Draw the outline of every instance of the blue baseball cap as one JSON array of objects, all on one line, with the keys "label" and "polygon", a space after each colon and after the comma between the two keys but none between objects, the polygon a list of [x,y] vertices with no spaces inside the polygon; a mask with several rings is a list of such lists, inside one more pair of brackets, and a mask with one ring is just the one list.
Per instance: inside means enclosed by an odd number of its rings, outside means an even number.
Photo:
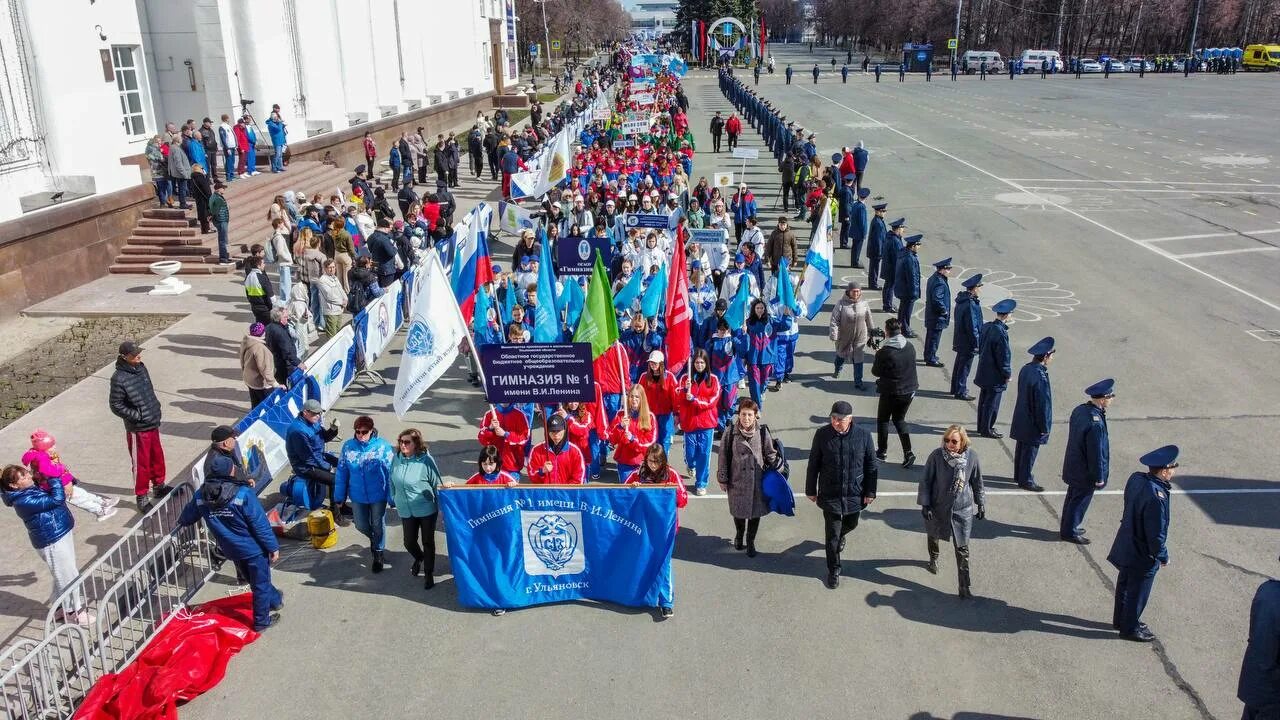
[{"label": "blue baseball cap", "polygon": [[1088,387],[1084,390],[1085,394],[1092,398],[1106,398],[1114,396],[1115,379],[1108,378],[1100,381]]},{"label": "blue baseball cap", "polygon": [[1171,467],[1177,467],[1177,458],[1179,454],[1179,448],[1175,445],[1167,445],[1147,453],[1138,459],[1140,464],[1153,469],[1159,469]]},{"label": "blue baseball cap", "polygon": [[746,258],[744,254],[739,252],[735,254],[734,258],[734,262],[745,263]]},{"label": "blue baseball cap", "polygon": [[1017,305],[1016,301],[1010,298],[996,302],[992,309],[996,314],[1006,314],[1010,313],[1015,309]]}]

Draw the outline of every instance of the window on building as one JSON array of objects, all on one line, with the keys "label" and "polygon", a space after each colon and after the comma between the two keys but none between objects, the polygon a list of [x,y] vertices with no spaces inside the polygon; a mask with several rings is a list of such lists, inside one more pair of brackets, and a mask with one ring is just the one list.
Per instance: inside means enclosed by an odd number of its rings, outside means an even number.
[{"label": "window on building", "polygon": [[122,116],[122,125],[126,134],[131,137],[138,137],[146,134],[139,66],[140,50],[137,46],[112,46],[112,59],[115,77],[120,100]]},{"label": "window on building", "polygon": [[482,49],[483,76],[487,78],[491,77],[492,59],[490,43],[488,42],[482,42]]}]

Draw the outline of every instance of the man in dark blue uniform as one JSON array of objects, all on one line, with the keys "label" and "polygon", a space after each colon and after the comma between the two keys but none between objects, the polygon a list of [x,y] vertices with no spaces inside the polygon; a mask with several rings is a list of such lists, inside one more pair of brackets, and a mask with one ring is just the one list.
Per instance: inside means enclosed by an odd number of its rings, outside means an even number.
[{"label": "man in dark blue uniform", "polygon": [[977,410],[977,431],[980,436],[999,439],[1004,436],[994,428],[1003,394],[1012,375],[1007,322],[1009,315],[1016,307],[1016,301],[1007,298],[995,304],[992,308],[997,318],[984,324],[980,333],[978,362],[973,383],[980,388]]},{"label": "man in dark blue uniform", "polygon": [[793,73],[793,69],[789,63],[785,69],[785,76],[786,84],[789,85],[791,84]]},{"label": "man in dark blue uniform", "polygon": [[899,301],[897,316],[906,338],[914,338],[918,335],[911,330],[909,325],[916,300],[921,297],[921,280],[918,253],[923,234],[917,234],[904,238],[904,249],[898,254],[894,285],[894,295]]},{"label": "man in dark blue uniform", "polygon": [[865,199],[871,195],[869,188],[861,187],[856,190],[856,198],[850,207],[849,216],[849,238],[852,250],[851,257],[851,267],[859,269],[863,268],[860,259],[861,252],[866,240],[869,229]]},{"label": "man in dark blue uniform", "polygon": [[[838,208],[838,218],[840,222],[839,241],[839,249],[848,248],[851,231],[850,220],[850,214],[856,198],[854,183],[856,176],[852,173],[848,173],[843,176],[843,181],[837,194]],[[856,255],[853,260],[856,262]]]},{"label": "man in dark blue uniform", "polygon": [[924,355],[925,365],[932,367],[944,367],[943,363],[938,359],[937,352],[943,332],[950,322],[950,293],[948,279],[952,266],[950,257],[933,263],[935,270],[928,281],[925,303],[925,332]]},{"label": "man in dark blue uniform", "polygon": [[1047,368],[1054,355],[1054,337],[1045,337],[1027,350],[1034,358],[1024,365],[1019,374],[1018,391],[1009,435],[1015,440],[1014,481],[1023,489],[1034,492],[1042,492],[1044,488],[1035,482],[1033,470],[1040,446],[1048,443],[1052,422],[1052,399],[1051,386]]},{"label": "man in dark blue uniform", "polygon": [[878,278],[881,260],[881,250],[886,240],[888,229],[884,219],[884,212],[887,207],[887,203],[880,203],[872,206],[874,214],[870,224],[866,252],[868,260],[867,270],[868,290],[879,290]]},{"label": "man in dark blue uniform", "polygon": [[950,76],[952,81],[954,82],[957,80],[958,68],[958,64],[956,60],[952,59],[950,66]]},{"label": "man in dark blue uniform", "polygon": [[881,63],[877,63],[875,66],[875,82],[878,83],[880,82],[882,67]]},{"label": "man in dark blue uniform", "polygon": [[1140,619],[1150,595],[1157,571],[1170,562],[1166,543],[1168,534],[1171,481],[1177,468],[1178,446],[1168,445],[1148,453],[1139,459],[1139,463],[1147,467],[1147,472],[1134,472],[1126,482],[1122,519],[1107,559],[1119,571],[1114,605],[1113,624],[1123,638],[1139,642],[1151,642],[1156,636]]},{"label": "man in dark blue uniform", "polygon": [[754,84],[758,86],[759,81],[761,72],[761,68],[758,62],[753,69]]},{"label": "man in dark blue uniform", "polygon": [[[819,77],[821,71],[819,66],[816,62],[812,69],[813,83],[817,85]],[[834,65],[834,58],[832,61]]]},{"label": "man in dark blue uniform", "polygon": [[848,65],[844,63],[841,68],[842,83],[847,84],[847,79],[849,70],[848,69]]},{"label": "man in dark blue uniform", "polygon": [[899,64],[899,81],[904,83],[906,70],[907,65],[905,61],[904,61]]},{"label": "man in dark blue uniform", "polygon": [[251,588],[255,631],[260,632],[274,625],[279,619],[278,610],[284,606],[282,594],[272,583],[270,567],[279,557],[279,545],[254,490],[247,485],[218,479],[206,480],[184,508],[178,520],[179,526],[189,526],[202,518],[224,557],[236,564],[238,574],[248,579]]},{"label": "man in dark blue uniform", "polygon": [[953,339],[953,349],[956,354],[951,383],[951,394],[958,399],[969,401],[974,399],[968,392],[968,378],[974,357],[978,354],[979,342],[979,335],[982,325],[982,312],[979,300],[979,289],[982,284],[983,274],[977,274],[962,281],[963,289],[957,293],[955,300]]},{"label": "man in dark blue uniform", "polygon": [[883,283],[882,294],[882,312],[897,313],[893,302],[896,277],[896,268],[898,256],[904,251],[903,239],[905,232],[906,222],[904,218],[900,218],[890,223],[890,230],[881,249],[881,278]]},{"label": "man in dark blue uniform", "polygon": [[1114,379],[1105,379],[1084,389],[1090,400],[1072,410],[1062,472],[1063,481],[1068,485],[1061,516],[1060,536],[1063,540],[1083,545],[1090,544],[1081,526],[1095,491],[1106,486],[1109,475],[1109,440],[1106,411],[1114,397]]},{"label": "man in dark blue uniform", "polygon": [[1280,717],[1280,580],[1271,579],[1262,583],[1256,592],[1251,607],[1248,644],[1244,655],[1239,679],[1237,696],[1244,704],[1243,720],[1263,720]]}]

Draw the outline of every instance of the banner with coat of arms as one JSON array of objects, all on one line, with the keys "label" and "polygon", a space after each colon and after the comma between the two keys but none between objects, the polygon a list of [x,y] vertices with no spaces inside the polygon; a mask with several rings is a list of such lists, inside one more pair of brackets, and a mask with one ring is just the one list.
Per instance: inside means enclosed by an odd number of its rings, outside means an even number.
[{"label": "banner with coat of arms", "polygon": [[466,340],[467,331],[450,282],[435,253],[428,253],[426,261],[415,275],[411,297],[410,322],[403,351],[392,405],[398,417],[403,419],[414,402],[443,375],[458,355],[460,345]]},{"label": "banner with coat of arms", "polygon": [[639,607],[665,607],[674,604],[671,562],[676,530],[676,489],[671,486],[569,486],[547,487],[463,486],[444,489],[437,495],[447,535],[449,557],[461,605],[474,608],[507,609],[556,602],[588,599]]}]

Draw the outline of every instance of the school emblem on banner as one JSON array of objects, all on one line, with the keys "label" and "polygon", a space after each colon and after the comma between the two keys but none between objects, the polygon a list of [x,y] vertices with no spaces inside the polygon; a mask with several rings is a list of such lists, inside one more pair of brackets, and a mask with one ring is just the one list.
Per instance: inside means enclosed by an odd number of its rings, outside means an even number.
[{"label": "school emblem on banner", "polygon": [[411,325],[407,335],[405,348],[408,353],[414,356],[422,356],[431,355],[434,351],[434,336],[427,324],[420,321],[415,321]]},{"label": "school emblem on banner", "polygon": [[550,575],[557,577],[585,572],[585,556],[581,548],[580,530],[582,523],[581,512],[563,512],[551,514],[535,511],[521,511],[521,531],[523,538],[525,572],[530,575]]}]

